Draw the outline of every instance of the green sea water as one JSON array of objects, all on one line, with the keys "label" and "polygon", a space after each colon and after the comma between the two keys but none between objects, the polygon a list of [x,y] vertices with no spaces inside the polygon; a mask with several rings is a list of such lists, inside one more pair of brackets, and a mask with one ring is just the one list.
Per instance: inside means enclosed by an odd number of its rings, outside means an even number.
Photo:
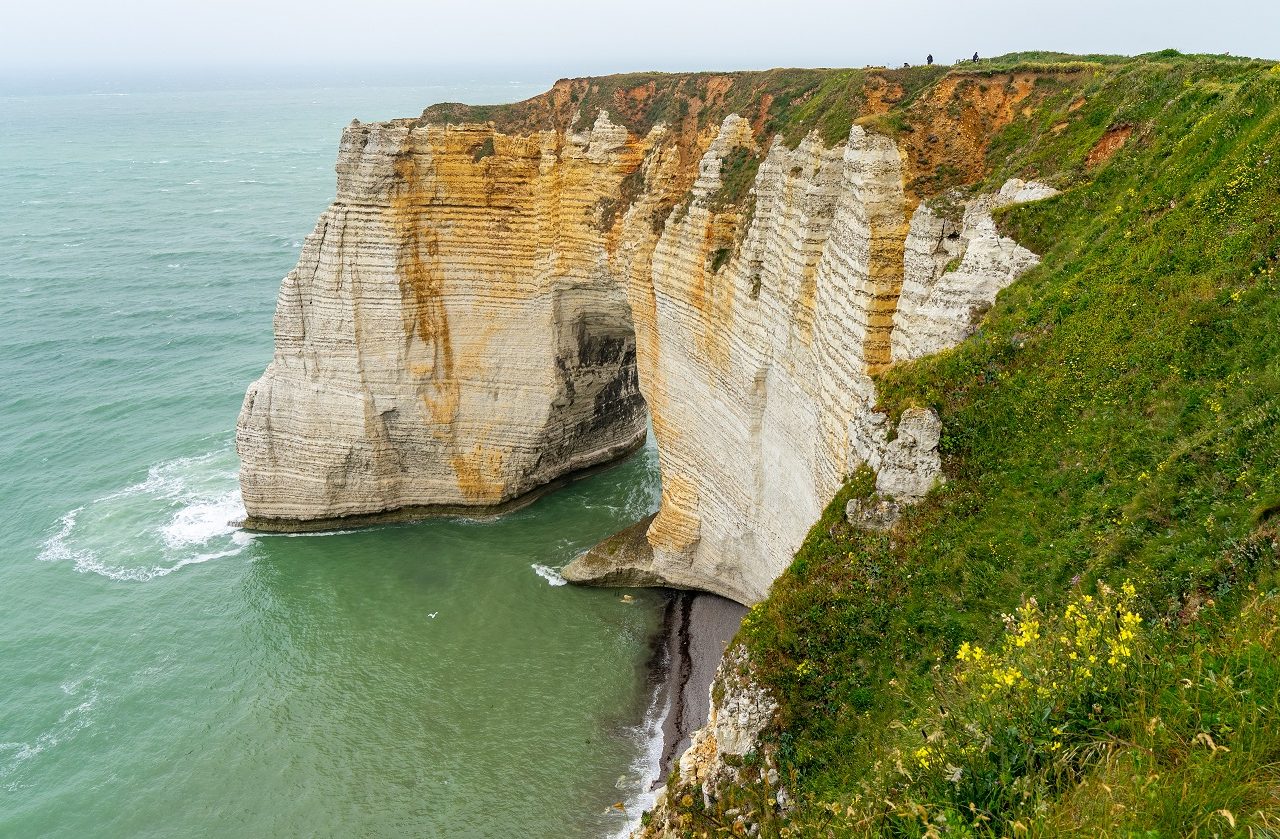
[{"label": "green sea water", "polygon": [[334,188],[333,166],[340,129],[349,120],[411,115],[435,100],[510,101],[546,88],[535,83],[129,92],[0,96],[0,650],[0,837],[381,836],[593,836],[619,831],[651,772],[646,664],[662,608],[659,597],[559,586],[552,570],[595,541],[655,509],[658,487],[652,450],[495,521],[443,521],[306,537],[248,536],[227,523],[241,514],[231,433],[244,389],[269,361],[275,289]]}]

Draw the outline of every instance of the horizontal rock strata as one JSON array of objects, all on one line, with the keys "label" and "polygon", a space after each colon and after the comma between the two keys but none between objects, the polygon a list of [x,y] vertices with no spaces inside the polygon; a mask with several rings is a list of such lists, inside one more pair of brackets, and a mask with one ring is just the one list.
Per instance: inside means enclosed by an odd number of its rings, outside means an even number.
[{"label": "horizontal rock strata", "polygon": [[598,216],[645,153],[645,146],[603,116],[589,132],[506,136],[487,126],[445,127],[405,121],[347,127],[339,155],[337,200],[321,217],[280,291],[275,319],[276,349],[272,364],[246,394],[237,430],[242,490],[251,528],[284,529],[329,526],[352,517],[377,518],[416,513],[494,510],[570,473],[610,461],[643,443],[647,418],[637,381],[634,331],[624,290],[609,271]]},{"label": "horizontal rock strata", "polygon": [[[811,136],[792,151],[778,142],[768,149],[753,184],[754,214],[746,226],[735,208],[720,209],[721,167],[734,151],[753,142],[743,120],[729,116],[704,155],[687,205],[672,213],[640,270],[630,270],[632,311],[637,330],[641,386],[652,412],[663,484],[661,508],[648,531],[649,554],[618,555],[614,571],[603,570],[596,554],[589,573],[579,561],[565,569],[572,580],[656,579],[674,587],[707,589],[749,605],[762,599],[844,478],[863,462],[881,473],[879,492],[902,503],[917,502],[940,477],[937,417],[907,412],[892,443],[888,418],[875,412],[874,374],[900,359],[952,346],[971,333],[999,290],[1036,262],[1034,255],[997,233],[990,212],[996,206],[1048,195],[1047,188],[1013,182],[997,196],[974,199],[959,223],[944,226],[929,209],[913,209],[904,187],[904,162],[894,142],[854,126],[845,145],[827,149]],[[963,257],[951,271],[949,247]]]},{"label": "horizontal rock strata", "polygon": [[[793,149],[764,133],[762,120],[728,114],[717,125],[692,116],[735,83],[732,77],[708,77],[679,120],[646,124],[642,136],[600,113],[563,117],[593,89],[590,81],[561,83],[546,97],[513,107],[532,122],[545,104],[550,127],[505,133],[494,123],[442,124],[425,119],[350,126],[343,134],[337,193],[280,289],[274,361],[247,392],[236,434],[249,527],[301,530],[433,513],[489,513],[628,451],[644,440],[647,406],[658,448],[663,499],[652,523],[627,535],[625,550],[599,551],[565,570],[570,579],[702,589],[748,604],[761,600],[843,479],[862,462],[880,471],[885,496],[909,504],[938,480],[937,434],[906,417],[892,433],[889,418],[875,412],[874,376],[889,365],[951,346],[971,333],[998,291],[1035,263],[1034,255],[997,233],[991,209],[1051,193],[1040,185],[1012,182],[997,195],[969,200],[960,219],[948,219],[921,203],[909,186],[923,178],[926,151],[854,125],[843,143],[828,148],[813,133]],[[1005,113],[1031,82],[992,89],[971,104]],[[940,161],[975,144],[977,117],[957,125]],[[661,92],[648,85],[625,93],[624,116]],[[742,161],[760,160],[748,193],[742,189]]]}]

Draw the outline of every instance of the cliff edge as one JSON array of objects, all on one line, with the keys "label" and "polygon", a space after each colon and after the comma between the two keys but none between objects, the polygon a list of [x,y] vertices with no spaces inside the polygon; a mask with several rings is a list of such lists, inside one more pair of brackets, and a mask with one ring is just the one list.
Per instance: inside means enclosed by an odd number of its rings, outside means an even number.
[{"label": "cliff edge", "polygon": [[[1028,71],[985,76],[921,68],[913,71],[773,71],[762,73],[623,76],[562,81],[541,97],[504,107],[434,106],[417,119],[348,127],[340,147],[338,192],[280,289],[275,359],[246,395],[236,435],[249,528],[308,529],[436,513],[489,513],[582,470],[609,462],[638,444],[650,419],[658,446],[663,498],[642,550],[616,553],[613,567],[571,565],[566,576],[580,582],[628,580],[711,591],[749,605],[762,599],[842,480],[862,462],[880,463],[892,442],[892,421],[878,412],[873,376],[893,363],[952,345],[974,330],[997,293],[1036,259],[995,230],[992,208],[1053,193],[1018,180],[987,196],[967,189],[987,171],[982,155],[991,133],[1044,93],[1041,77],[1069,85],[1075,70]],[[886,470],[885,495],[919,497],[938,477],[936,464],[913,478]],[[908,132],[891,114],[909,114],[919,125]]]}]

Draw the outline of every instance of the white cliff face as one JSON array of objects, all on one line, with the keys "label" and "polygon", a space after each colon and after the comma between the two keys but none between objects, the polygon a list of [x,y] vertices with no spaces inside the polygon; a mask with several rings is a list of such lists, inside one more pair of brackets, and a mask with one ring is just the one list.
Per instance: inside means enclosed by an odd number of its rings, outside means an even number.
[{"label": "white cliff face", "polygon": [[[985,309],[1004,286],[1034,262],[1034,256],[996,233],[989,209],[1020,196],[1015,192],[974,202],[956,238],[968,243],[962,303],[928,308],[914,321],[898,323],[906,271],[932,281],[946,264],[929,250],[927,270],[915,266],[925,235],[923,221],[911,228],[899,151],[891,141],[854,127],[844,148],[826,149],[810,138],[793,151],[775,143],[760,166],[754,185],[755,214],[740,243],[737,212],[716,212],[722,158],[752,141],[743,121],[729,117],[703,157],[688,209],[670,216],[645,268],[632,282],[633,319],[651,338],[640,343],[640,383],[652,410],[663,482],[662,506],[648,533],[653,558],[645,557],[645,571],[675,586],[706,589],[748,604],[762,599],[842,481],[862,461],[884,471],[884,492],[909,503],[923,496],[939,477],[937,435],[921,418],[908,417],[890,444],[886,417],[872,413],[876,398],[872,375],[892,362],[894,342],[930,329],[928,351],[955,344],[972,330],[970,309]],[[916,432],[933,443],[906,451]],[[926,209],[915,217],[934,221]],[[939,222],[938,239],[948,241]]]},{"label": "white cliff face", "polygon": [[[741,243],[735,242],[737,215],[714,211],[720,158],[750,139],[740,121],[729,118],[704,158],[690,208],[669,218],[653,252],[650,275],[656,351],[641,354],[641,383],[653,414],[663,480],[662,507],[649,532],[654,570],[671,584],[708,589],[748,604],[762,598],[848,471],[847,423],[875,400],[868,367],[888,359],[888,316],[896,291],[894,264],[900,264],[905,219],[900,162],[892,141],[854,129],[846,148],[826,149],[810,138],[793,151],[775,143],[755,178],[755,216]],[[632,302],[638,324],[645,316]]]},{"label": "white cliff face", "polygon": [[[1058,191],[1044,185],[1015,179],[1008,181],[997,195],[980,197],[967,203],[961,225],[957,226],[939,217],[923,204],[913,213],[907,239],[901,297],[893,318],[892,360],[896,362],[917,358],[954,346],[970,335],[1001,289],[1040,261],[1035,254],[999,233],[990,212],[999,207],[1054,196]],[[945,270],[954,259],[960,260],[954,270]]]},{"label": "white cliff face", "polygon": [[645,150],[603,114],[591,131],[566,138],[554,132],[509,138],[483,126],[447,128],[406,121],[348,127],[342,138],[337,197],[306,241],[298,265],[282,282],[275,319],[276,353],[264,375],[248,389],[237,429],[242,489],[251,527],[291,529],[331,525],[339,518],[419,511],[493,508],[576,470],[613,459],[644,440],[646,416],[636,381],[634,333],[624,293],[608,270],[597,219],[601,206]]},{"label": "white cliff face", "polygon": [[487,126],[433,126],[410,121],[351,127],[344,133],[337,200],[321,219],[279,292],[276,358],[247,394],[238,427],[242,487],[251,527],[328,527],[345,518],[495,509],[575,470],[611,460],[643,440],[647,402],[658,444],[663,491],[660,510],[648,530],[642,579],[714,592],[747,604],[762,600],[842,481],[864,461],[878,472],[881,495],[910,504],[938,480],[937,428],[906,415],[894,434],[876,405],[873,376],[891,363],[953,345],[971,333],[976,315],[1036,257],[995,231],[991,208],[1052,193],[1039,185],[1011,182],[999,195],[973,200],[954,229],[905,195],[902,155],[891,139],[853,127],[845,144],[828,150],[813,136],[792,150],[775,141],[757,170],[749,222],[720,196],[725,159],[756,142],[750,123],[734,115],[695,140],[704,151],[694,172],[680,137],[662,125],[638,139],[601,113],[589,131],[506,136]]}]

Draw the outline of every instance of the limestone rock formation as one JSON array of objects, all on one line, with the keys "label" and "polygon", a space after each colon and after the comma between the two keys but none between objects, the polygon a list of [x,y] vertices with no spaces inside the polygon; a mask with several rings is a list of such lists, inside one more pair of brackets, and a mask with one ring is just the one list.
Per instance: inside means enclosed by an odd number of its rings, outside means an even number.
[{"label": "limestone rock formation", "polygon": [[663,481],[662,507],[649,530],[653,572],[674,586],[707,589],[747,604],[759,600],[788,563],[801,538],[848,472],[847,425],[875,400],[869,372],[888,363],[890,326],[907,225],[900,159],[893,141],[854,126],[844,147],[826,148],[812,136],[791,150],[775,142],[760,165],[754,185],[755,214],[738,244],[739,214],[717,208],[721,159],[748,140],[740,120],[727,119],[701,161],[699,178],[686,209],[668,219],[644,272],[632,272],[632,308],[639,338],[640,382],[652,414]]},{"label": "limestone rock formation", "polygon": [[[958,226],[940,217],[922,203],[913,214],[906,243],[901,297],[893,317],[892,361],[915,359],[953,346],[972,334],[981,318],[1003,288],[1040,261],[1035,254],[999,233],[990,212],[998,207],[1050,197],[1058,191],[1044,185],[1011,178],[997,194],[979,197],[966,203],[962,222]],[[947,269],[954,260],[957,264],[953,270]]]},{"label": "limestone rock formation", "polygon": [[911,408],[904,411],[897,426],[897,437],[885,446],[877,475],[876,490],[881,495],[906,503],[916,502],[924,497],[938,481],[941,475],[941,461],[938,449],[942,426],[937,414],[930,409]]},{"label": "limestone rock formation", "polygon": [[[773,793],[774,805],[784,807],[787,802],[786,791],[779,787],[779,777],[770,754],[762,755],[760,767],[744,768],[743,757],[759,749],[759,737],[777,713],[778,704],[754,679],[746,650],[738,645],[727,651],[718,668],[711,692],[712,699],[707,723],[695,732],[690,746],[679,759],[679,776],[682,788],[699,788],[706,803],[716,800],[722,788],[738,785],[746,772],[759,772]],[[656,796],[647,825],[636,829],[632,834],[633,839],[656,839],[683,836],[682,827],[667,805],[668,788],[663,788]]]},{"label": "limestone rock formation", "polygon": [[571,583],[611,587],[654,587],[667,585],[667,581],[654,572],[652,566],[652,550],[647,538],[647,532],[655,516],[651,515],[596,545],[561,571],[563,579]]},{"label": "limestone rock formation", "polygon": [[889,530],[899,521],[904,505],[898,501],[882,498],[863,499],[855,497],[847,502],[845,511],[846,519],[850,524],[866,530],[883,531]]},{"label": "limestone rock formation", "polygon": [[[251,528],[299,529],[437,512],[493,511],[584,468],[607,462],[643,441],[647,406],[658,448],[663,500],[639,550],[599,551],[566,569],[566,577],[606,584],[658,584],[707,590],[749,605],[763,598],[841,482],[862,462],[879,472],[887,494],[907,504],[937,480],[936,432],[909,415],[895,432],[876,410],[875,375],[889,365],[962,341],[998,292],[1036,259],[996,230],[991,208],[1048,194],[1047,188],[1014,181],[996,196],[973,199],[955,224],[923,208],[907,186],[920,177],[920,152],[855,124],[834,148],[812,134],[792,148],[763,132],[764,121],[731,114],[704,124],[691,114],[632,131],[600,110],[586,129],[581,107],[594,82],[560,82],[548,95],[514,107],[522,126],[508,134],[492,123],[442,124],[427,118],[348,127],[342,139],[337,200],[321,218],[279,294],[274,361],[247,392],[237,431],[242,489]],[[634,128],[636,107],[658,95],[652,83],[615,98]],[[722,95],[732,80],[712,75],[689,109]],[[760,159],[748,195],[728,193],[743,186],[742,160]],[[1028,95],[1029,84],[991,89],[991,96]],[[963,125],[956,128],[961,152],[974,142]]]},{"label": "limestone rock formation", "polygon": [[[971,332],[973,311],[990,305],[998,291],[1034,262],[1034,256],[996,233],[990,208],[1042,193],[1016,181],[997,197],[974,200],[956,237],[970,245],[962,303],[908,323],[894,325],[910,257],[905,251],[912,232],[902,156],[893,142],[854,125],[845,146],[827,149],[810,136],[793,151],[776,142],[764,157],[754,183],[754,214],[745,230],[736,211],[718,209],[722,160],[752,140],[740,119],[726,119],[702,158],[688,205],[670,216],[641,271],[631,270],[631,303],[637,329],[641,386],[652,413],[663,483],[662,504],[647,536],[652,551],[630,573],[678,587],[706,589],[748,604],[762,599],[844,478],[863,461],[881,474],[882,492],[908,504],[921,498],[939,478],[937,417],[907,413],[892,444],[886,418],[872,410],[877,398],[872,376],[892,362],[895,329],[910,340],[918,329],[933,328],[932,345],[953,345]],[[589,573],[576,562],[566,569],[572,579],[604,579],[598,566]],[[931,256],[929,278],[946,274]]]},{"label": "limestone rock formation", "polygon": [[237,430],[242,490],[251,528],[285,529],[331,526],[341,521],[440,511],[492,510],[578,470],[607,462],[643,443],[647,417],[637,384],[634,331],[624,291],[609,273],[597,216],[644,154],[646,146],[601,114],[590,131],[507,136],[488,126],[437,126],[407,120],[347,127],[340,148],[337,197],[307,239],[297,266],[282,283],[275,316],[276,354],[263,376],[248,389]]},{"label": "limestone rock formation", "polygon": [[895,439],[888,441],[884,426],[887,419],[881,412],[869,412],[851,425],[851,436],[856,445],[854,460],[869,463],[876,472],[875,497],[851,499],[846,506],[846,519],[855,526],[882,531],[892,528],[899,519],[902,509],[923,499],[934,486],[943,480],[939,446],[942,428],[941,421],[932,409],[911,408],[904,411],[897,425]]}]

